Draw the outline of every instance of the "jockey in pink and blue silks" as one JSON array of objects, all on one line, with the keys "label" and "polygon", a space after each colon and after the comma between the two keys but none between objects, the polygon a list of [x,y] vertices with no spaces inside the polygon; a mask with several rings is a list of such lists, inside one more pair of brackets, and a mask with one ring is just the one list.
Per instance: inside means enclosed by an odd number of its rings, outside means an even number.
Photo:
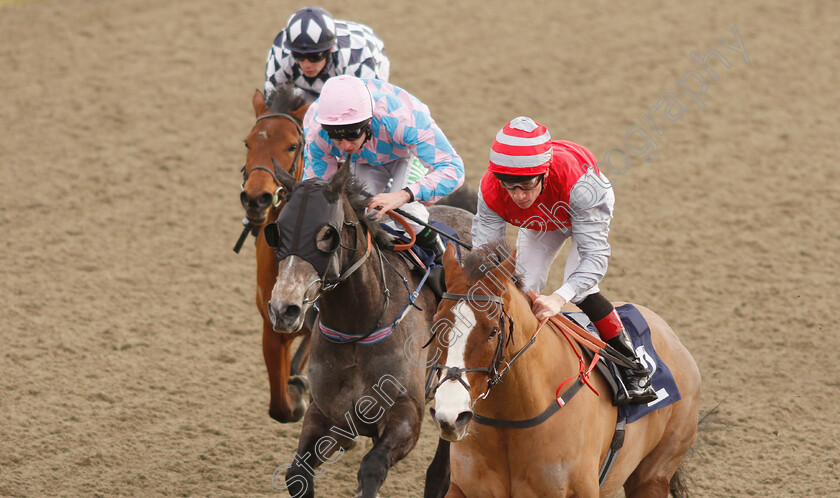
[{"label": "jockey in pink and blue silks", "polygon": [[[329,178],[337,171],[340,159],[349,155],[349,163],[341,167],[352,167],[354,174],[373,196],[368,207],[382,212],[399,208],[424,222],[428,222],[428,212],[424,206],[432,204],[461,186],[464,180],[464,163],[431,116],[427,106],[403,89],[376,79],[361,79],[349,76],[337,76],[327,81],[318,100],[311,105],[304,119],[306,141],[304,178],[318,177]],[[439,261],[445,247],[438,235],[422,225],[409,221],[417,235],[417,244],[434,250]],[[409,172],[415,158],[429,171],[409,186]]]},{"label": "jockey in pink and blue silks", "polygon": [[[517,242],[517,267],[523,274],[523,289],[538,294],[532,306],[535,317],[542,319],[559,313],[566,302],[573,302],[583,311],[596,327],[602,339],[625,356],[635,360],[634,368],[616,366],[627,392],[618,394],[617,403],[645,403],[655,400],[657,396],[650,384],[650,373],[638,359],[630,339],[614,307],[600,292],[598,285],[606,274],[610,248],[608,236],[615,198],[612,187],[600,172],[595,157],[583,146],[569,141],[553,140],[545,127],[526,117],[519,117],[510,121],[496,136],[491,148],[488,170],[481,181],[477,212],[472,225],[473,245],[481,246],[503,238],[507,222],[519,227]],[[567,238],[572,240],[565,267],[564,284],[549,295],[539,295],[547,280],[550,268]]]}]

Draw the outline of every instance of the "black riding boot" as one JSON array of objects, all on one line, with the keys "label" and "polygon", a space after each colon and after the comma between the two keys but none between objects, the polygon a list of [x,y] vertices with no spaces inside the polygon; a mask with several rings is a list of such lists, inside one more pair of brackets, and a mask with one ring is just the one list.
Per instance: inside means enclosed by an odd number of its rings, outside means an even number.
[{"label": "black riding boot", "polygon": [[648,403],[657,399],[657,395],[651,385],[651,373],[639,360],[634,351],[632,343],[626,331],[622,328],[621,332],[616,336],[606,341],[609,345],[628,358],[633,360],[634,368],[628,368],[615,364],[616,368],[626,389],[626,393],[619,392],[616,401],[617,405],[629,403],[635,404]]},{"label": "black riding boot", "polygon": [[446,248],[439,234],[428,228],[427,228],[421,232],[416,234],[416,243],[420,246],[433,251],[435,255],[435,263],[439,265],[441,264],[443,254]]}]

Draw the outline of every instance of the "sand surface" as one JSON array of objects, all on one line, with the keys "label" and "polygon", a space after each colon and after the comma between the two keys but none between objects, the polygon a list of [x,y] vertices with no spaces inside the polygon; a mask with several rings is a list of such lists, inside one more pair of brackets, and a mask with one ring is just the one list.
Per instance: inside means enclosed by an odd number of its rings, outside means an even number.
[{"label": "sand surface", "polygon": [[[260,320],[253,303],[255,262],[251,243],[238,255],[230,251],[240,232],[239,171],[245,156],[242,140],[254,122],[250,96],[262,85],[264,59],[273,38],[299,4],[281,1],[161,0],[0,1],[0,496],[274,495],[272,471],[292,458],[301,424],[280,425],[267,416],[268,389],[260,345]],[[613,255],[602,289],[609,298],[646,304],[668,320],[697,360],[703,376],[702,411],[720,405],[686,464],[697,496],[840,496],[840,324],[836,315],[840,266],[840,171],[837,164],[840,123],[840,10],[835,2],[724,1],[552,2],[328,0],[323,5],[337,17],[367,23],[383,37],[392,61],[391,80],[423,99],[466,162],[468,183],[477,186],[494,133],[510,118],[525,114],[548,126],[553,136],[585,144],[610,168],[618,198],[611,236]],[[422,477],[437,440],[432,425],[426,424],[416,450],[390,472],[382,496],[421,496]],[[319,496],[351,496],[365,443],[343,457],[316,483]],[[727,60],[710,59],[706,70],[695,61],[714,49]]]}]

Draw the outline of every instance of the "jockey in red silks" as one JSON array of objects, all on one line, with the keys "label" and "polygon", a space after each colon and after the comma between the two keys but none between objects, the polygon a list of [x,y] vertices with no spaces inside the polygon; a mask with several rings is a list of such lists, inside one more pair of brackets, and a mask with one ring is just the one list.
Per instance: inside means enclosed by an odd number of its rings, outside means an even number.
[{"label": "jockey in red silks", "polygon": [[612,186],[600,172],[595,158],[590,151],[578,144],[562,140],[552,140],[547,128],[526,117],[516,117],[498,132],[491,148],[488,170],[481,181],[477,212],[472,225],[473,245],[480,246],[504,238],[506,222],[519,227],[517,245],[517,269],[523,273],[524,290],[539,293],[546,283],[549,270],[565,241],[571,237],[571,245],[565,268],[564,282],[560,288],[548,295],[538,295],[533,304],[533,311],[540,320],[558,313],[567,301],[576,304],[594,324],[603,340],[635,362],[634,368],[618,367],[627,392],[618,394],[617,403],[645,403],[655,400],[657,396],[650,384],[650,371],[639,361],[629,337],[613,306],[599,291],[598,284],[606,274],[610,252],[608,233],[615,199]]}]

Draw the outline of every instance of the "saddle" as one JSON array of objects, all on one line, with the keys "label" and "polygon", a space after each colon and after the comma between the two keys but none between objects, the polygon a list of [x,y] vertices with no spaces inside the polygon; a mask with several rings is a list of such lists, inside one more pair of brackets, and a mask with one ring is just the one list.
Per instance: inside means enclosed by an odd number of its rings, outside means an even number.
[{"label": "saddle", "polygon": [[[658,396],[656,400],[645,404],[631,404],[619,405],[619,419],[623,418],[630,423],[659,408],[667,406],[681,399],[679,391],[670,371],[653,348],[650,336],[650,329],[646,321],[636,307],[631,304],[626,304],[615,308],[637,351],[641,350],[640,358],[652,372],[651,383]],[[602,358],[596,365],[607,382],[611,391],[614,405],[618,389],[623,389],[620,378],[613,363]],[[583,312],[562,313],[593,336],[598,337],[598,331]],[[592,352],[586,348],[580,348],[591,362]]]},{"label": "saddle", "polygon": [[[425,282],[435,295],[436,301],[440,301],[446,289],[443,266],[435,263],[435,253],[431,250],[415,244],[407,251],[397,251],[396,254],[400,255],[413,270],[424,276],[428,269],[429,274]],[[382,223],[382,228],[394,237],[396,243],[407,243],[409,239],[404,232],[395,229],[389,225]],[[430,221],[429,224],[456,239],[460,240],[454,229],[438,221]],[[460,262],[460,246],[456,244],[457,256]],[[445,244],[447,237],[443,237]]]}]

